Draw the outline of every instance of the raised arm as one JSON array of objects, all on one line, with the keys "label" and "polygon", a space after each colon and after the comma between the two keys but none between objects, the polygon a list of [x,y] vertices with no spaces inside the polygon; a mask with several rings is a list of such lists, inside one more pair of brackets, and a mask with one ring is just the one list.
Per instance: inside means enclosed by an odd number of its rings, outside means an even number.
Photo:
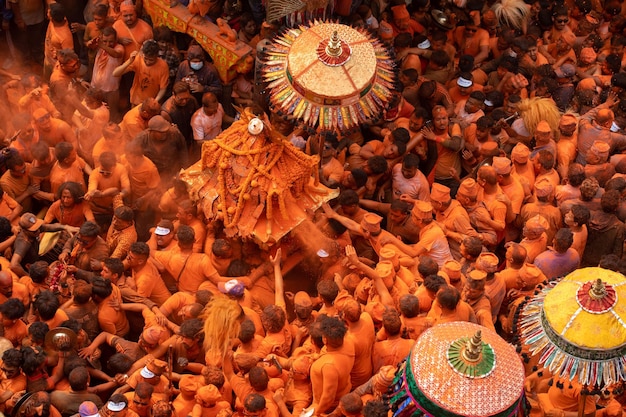
[{"label": "raised arm", "polygon": [[358,269],[367,275],[373,281],[376,291],[380,295],[382,303],[387,306],[394,306],[394,301],[378,272],[360,261],[353,246],[347,244],[346,249],[346,254],[348,261]]},{"label": "raised arm", "polygon": [[281,269],[281,260],[282,250],[280,247],[276,252],[275,256],[269,258],[273,266],[274,270],[275,288],[275,304],[280,307],[286,310],[286,305],[284,295],[284,282]]},{"label": "raised arm", "polygon": [[330,218],[334,219],[342,224],[352,232],[359,235],[363,236],[363,233],[359,224],[351,219],[340,215],[333,210],[326,202],[321,206],[323,210],[325,215],[330,219]]}]

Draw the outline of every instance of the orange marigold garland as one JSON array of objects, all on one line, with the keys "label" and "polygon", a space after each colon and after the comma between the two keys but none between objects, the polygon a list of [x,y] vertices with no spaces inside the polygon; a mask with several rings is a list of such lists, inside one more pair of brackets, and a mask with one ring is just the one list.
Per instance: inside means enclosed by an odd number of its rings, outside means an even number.
[{"label": "orange marigold garland", "polygon": [[202,169],[217,170],[217,198],[212,202],[216,207],[217,217],[223,218],[225,228],[232,228],[241,220],[245,205],[256,200],[258,205],[265,205],[265,214],[268,221],[274,218],[274,203],[277,204],[280,215],[283,219],[289,218],[288,201],[295,199],[304,192],[312,175],[317,173],[318,156],[309,156],[296,149],[289,141],[265,123],[257,135],[250,133],[250,123],[258,124],[258,119],[248,111],[244,111],[240,119],[215,139],[203,145]]}]

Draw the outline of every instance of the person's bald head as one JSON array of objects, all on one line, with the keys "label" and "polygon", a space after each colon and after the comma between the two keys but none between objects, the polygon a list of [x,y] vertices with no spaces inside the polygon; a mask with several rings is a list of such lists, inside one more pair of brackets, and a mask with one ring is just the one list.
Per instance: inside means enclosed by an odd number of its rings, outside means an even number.
[{"label": "person's bald head", "polygon": [[597,114],[596,118],[596,122],[600,125],[604,127],[610,127],[615,118],[614,115],[613,111],[609,109],[600,109]]},{"label": "person's bald head", "polygon": [[497,183],[497,174],[495,169],[491,166],[481,166],[478,171],[478,179],[480,180],[484,180],[487,184],[492,185],[496,185]]},{"label": "person's bald head", "polygon": [[0,294],[4,295],[5,297],[10,298],[12,295],[13,281],[12,277],[8,272],[4,271],[0,271]]},{"label": "person's bald head", "polygon": [[141,105],[141,110],[142,116],[146,121],[157,115],[160,114],[161,107],[158,101],[154,98],[146,98]]},{"label": "person's bald head", "polygon": [[515,242],[508,243],[506,254],[506,260],[509,267],[516,268],[518,269],[522,267],[527,257],[527,251],[525,247]]}]

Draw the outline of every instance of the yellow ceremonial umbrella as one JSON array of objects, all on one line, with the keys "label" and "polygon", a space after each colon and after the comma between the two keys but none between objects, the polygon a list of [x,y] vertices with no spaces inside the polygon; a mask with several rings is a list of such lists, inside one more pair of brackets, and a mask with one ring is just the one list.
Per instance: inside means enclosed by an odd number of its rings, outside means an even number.
[{"label": "yellow ceremonial umbrella", "polygon": [[576,378],[582,384],[589,387],[600,386],[608,386],[626,379],[626,303],[626,277],[619,273],[596,267],[578,269],[565,277],[561,281],[548,284],[524,306],[518,326],[521,339],[528,347],[532,356],[540,355],[539,362],[554,375],[572,380]]}]

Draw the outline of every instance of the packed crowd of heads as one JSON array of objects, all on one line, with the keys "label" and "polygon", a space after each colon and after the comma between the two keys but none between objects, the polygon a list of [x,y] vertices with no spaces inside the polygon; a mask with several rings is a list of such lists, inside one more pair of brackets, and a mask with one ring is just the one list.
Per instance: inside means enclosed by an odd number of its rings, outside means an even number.
[{"label": "packed crowd of heads", "polygon": [[[596,266],[625,273],[626,167],[626,10],[618,0],[455,2],[356,0],[319,1],[276,21],[267,22],[261,1],[192,1],[189,8],[252,49],[234,80],[222,79],[208,52],[187,35],[151,23],[146,1],[32,2],[18,0],[1,3],[6,40],[1,41],[0,154],[0,330],[4,340],[0,376],[0,412],[37,417],[173,417],[328,415],[335,416],[387,416],[387,395],[398,364],[409,355],[415,340],[430,327],[453,321],[477,322],[514,342],[519,308],[543,281],[556,280],[581,267]],[[203,143],[216,138],[248,105],[266,113],[274,130],[302,152],[319,156],[319,182],[340,192],[274,246],[237,238],[218,220],[209,221],[179,173],[201,159]],[[262,74],[264,51],[281,28],[327,16],[381,38],[396,64],[397,81],[383,113],[349,132],[314,132],[289,115],[271,108]],[[521,347],[528,373],[527,394],[532,406],[548,415],[571,415],[580,405],[577,382],[555,380]],[[585,416],[597,407],[607,416],[619,416],[626,401],[617,389],[614,396],[586,396]]]}]

